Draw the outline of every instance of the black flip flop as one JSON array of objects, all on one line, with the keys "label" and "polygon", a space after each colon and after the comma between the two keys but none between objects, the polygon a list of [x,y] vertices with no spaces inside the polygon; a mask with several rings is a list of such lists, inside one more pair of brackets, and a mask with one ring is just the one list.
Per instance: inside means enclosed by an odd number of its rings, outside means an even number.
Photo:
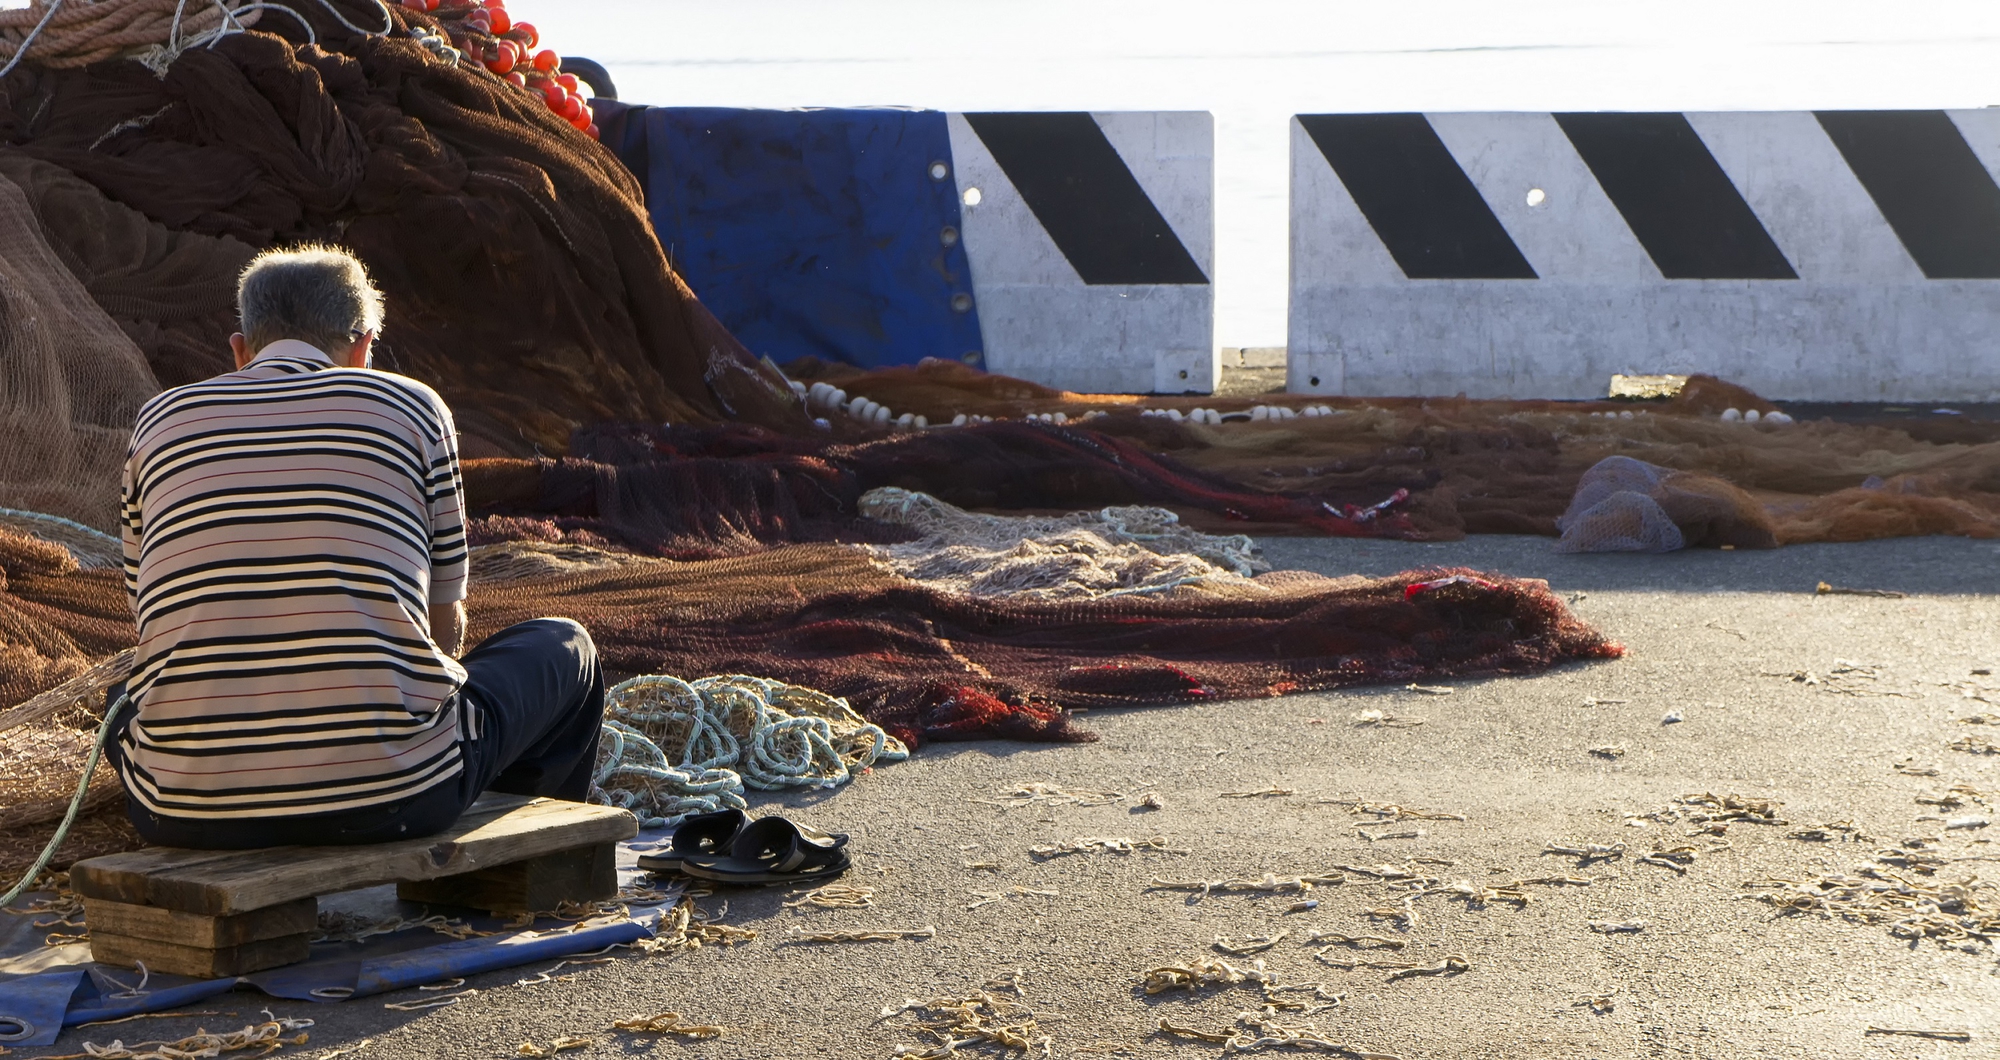
[{"label": "black flip flop", "polygon": [[636,860],[640,869],[659,874],[679,874],[686,859],[690,857],[718,858],[728,856],[733,842],[749,821],[743,810],[731,808],[718,811],[688,816],[671,834],[669,851],[642,855]]},{"label": "black flip flop", "polygon": [[849,837],[841,833],[829,834],[779,816],[767,816],[750,823],[737,834],[728,857],[716,858],[697,856],[684,859],[680,870],[687,876],[723,883],[745,884],[806,882],[835,877],[845,872],[852,864],[845,848]]}]

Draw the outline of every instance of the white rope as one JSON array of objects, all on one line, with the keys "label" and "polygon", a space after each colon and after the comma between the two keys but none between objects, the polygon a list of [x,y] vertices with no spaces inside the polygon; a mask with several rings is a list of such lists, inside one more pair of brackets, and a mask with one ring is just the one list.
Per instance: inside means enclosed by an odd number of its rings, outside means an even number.
[{"label": "white rope", "polygon": [[592,800],[632,810],[646,827],[670,826],[689,814],[745,805],[744,788],[835,787],[879,761],[897,761],[909,756],[903,744],[860,716],[844,699],[778,681],[742,675],[727,675],[688,682],[668,675],[645,675],[620,683],[608,691]]}]

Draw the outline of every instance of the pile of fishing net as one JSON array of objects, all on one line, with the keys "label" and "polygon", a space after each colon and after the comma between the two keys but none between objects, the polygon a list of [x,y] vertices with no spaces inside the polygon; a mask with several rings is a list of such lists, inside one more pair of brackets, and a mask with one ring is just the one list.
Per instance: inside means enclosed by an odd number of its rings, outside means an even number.
[{"label": "pile of fishing net", "polygon": [[1058,516],[1005,516],[967,512],[922,493],[885,486],[862,495],[858,508],[865,519],[912,528],[925,536],[913,541],[868,548],[895,573],[933,588],[984,597],[1023,596],[1046,599],[1095,598],[1136,593],[1190,592],[1219,593],[1264,591],[1253,575],[1271,570],[1250,537],[1207,535],[1181,525],[1175,513],[1156,507],[1119,506]]},{"label": "pile of fishing net", "polygon": [[1340,536],[1413,536],[1418,532],[1399,511],[1355,516],[1328,497],[1270,491],[1193,469],[1124,438],[1075,426],[1014,421],[848,440],[827,434],[785,435],[747,425],[598,427],[578,432],[565,459],[472,459],[464,463],[474,542],[535,541],[609,547],[681,559],[737,555],[778,544],[822,542],[896,543],[923,536],[909,527],[862,518],[859,499],[871,489],[894,488],[923,493],[963,509],[1065,510],[1148,504],[1205,516],[1210,526],[1276,526]]},{"label": "pile of fishing net", "polygon": [[[676,561],[544,543],[497,546],[497,561],[473,560],[497,577],[475,577],[469,605],[473,639],[527,618],[566,614],[590,627],[607,668],[617,675],[755,675],[708,682],[653,678],[622,690],[611,720],[631,730],[599,784],[664,819],[682,806],[666,796],[712,795],[733,785],[702,770],[732,769],[745,785],[826,782],[928,741],[985,738],[1072,742],[1094,738],[1075,724],[1073,708],[1167,705],[1469,675],[1532,672],[1567,661],[1615,657],[1622,650],[1576,619],[1543,582],[1458,570],[1417,571],[1384,579],[1273,573],[1255,576],[1256,591],[972,596],[901,576],[865,547],[800,543],[717,559]],[[0,632],[0,700],[30,703],[0,717],[0,805],[22,809],[1,831],[0,863],[23,864],[47,837],[74,787],[102,710],[103,688],[123,672],[134,635],[118,570],[84,568],[59,545],[0,530]],[[97,842],[132,843],[112,809],[93,817],[60,857],[65,862]],[[1219,559],[1242,555],[1237,542],[1195,543]],[[702,726],[671,714],[694,715],[690,690],[705,705]],[[684,782],[656,773],[649,788],[640,766],[683,773]],[[110,799],[116,785],[100,777],[92,798]],[[41,699],[31,698],[72,678],[77,682]]]},{"label": "pile of fishing net", "polygon": [[[448,61],[410,34],[433,26],[430,15],[362,0],[295,4],[300,17],[266,17],[253,29],[182,50],[70,65],[75,48],[41,61],[38,47],[0,83],[0,252],[8,314],[0,335],[8,372],[16,372],[23,317],[64,329],[79,348],[47,363],[63,371],[73,421],[119,434],[147,393],[226,371],[235,275],[256,248],[312,240],[338,243],[358,253],[388,295],[388,326],[377,348],[378,363],[433,384],[454,407],[470,453],[560,451],[574,427],[608,421],[699,423],[733,420],[802,427],[798,404],[775,371],[757,362],[702,307],[673,271],[652,232],[638,185],[614,156],[549,109],[543,97],[480,69]],[[0,504],[70,512],[2,478]],[[118,8],[157,8],[166,21],[140,34],[165,42],[175,0],[119,0]],[[186,38],[197,37],[214,5],[185,5]],[[73,0],[55,22],[107,9]],[[0,417],[14,417],[20,390],[0,391]],[[90,466],[98,451],[81,441],[69,463]],[[47,460],[45,482],[66,482],[60,460]],[[357,33],[350,26],[380,27],[388,17],[388,35]]]},{"label": "pile of fishing net", "polygon": [[[1681,529],[1691,544],[1749,546],[1926,535],[2000,536],[2000,424],[1963,416],[1878,416],[1862,422],[1787,422],[1767,416],[1778,406],[1739,387],[1696,375],[1671,399],[1640,402],[1475,401],[1462,398],[1146,397],[1070,394],[937,361],[874,372],[812,362],[786,366],[799,378],[838,388],[838,394],[947,424],[962,414],[1016,420],[1063,415],[1066,431],[1108,439],[1106,448],[1134,448],[1175,470],[1227,489],[1313,499],[1341,512],[1362,510],[1407,489],[1408,501],[1391,507],[1394,517],[1357,530],[1406,538],[1444,540],[1474,532],[1554,535],[1587,470],[1618,455],[1680,474],[1681,485],[1707,496],[1707,507]],[[1263,534],[1328,531],[1291,515],[1156,494],[1146,500],[1173,508],[1199,529],[1223,525]],[[1079,507],[1093,502],[1073,496],[1039,505],[1029,491],[965,500],[930,490],[966,507]],[[1751,530],[1746,538],[1715,534],[1716,519]],[[1275,411],[1326,410],[1327,415],[1280,415]],[[820,409],[842,431],[841,412]],[[1108,495],[1096,503],[1130,503]]]}]

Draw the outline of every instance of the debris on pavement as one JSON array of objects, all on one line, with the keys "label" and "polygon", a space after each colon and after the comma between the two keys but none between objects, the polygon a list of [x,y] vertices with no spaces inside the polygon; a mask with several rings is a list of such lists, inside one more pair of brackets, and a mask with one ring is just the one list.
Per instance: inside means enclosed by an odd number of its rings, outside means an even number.
[{"label": "debris on pavement", "polygon": [[841,883],[831,883],[808,892],[795,901],[783,903],[785,908],[799,908],[807,906],[818,908],[865,908],[873,905],[874,889],[866,886]]},{"label": "debris on pavement", "polygon": [[1435,976],[1454,976],[1462,974],[1470,970],[1470,964],[1464,957],[1457,955],[1449,955],[1435,966],[1411,968],[1394,972],[1387,978],[1386,982],[1394,982],[1409,978]]},{"label": "debris on pavement", "polygon": [[1681,796],[1675,800],[1680,805],[1694,808],[1687,814],[1688,820],[1698,824],[1717,822],[1783,825],[1790,823],[1776,816],[1784,804],[1775,800],[1741,796],[1733,793],[1721,797],[1706,792]]},{"label": "debris on pavement", "polygon": [[1218,880],[1165,880],[1155,877],[1146,889],[1198,891],[1204,896],[1216,893],[1237,893],[1258,892],[1273,893],[1310,891],[1317,886],[1333,886],[1345,882],[1344,877],[1324,874],[1320,875],[1280,877],[1270,872],[1258,879],[1242,878],[1230,878]]},{"label": "debris on pavement", "polygon": [[1370,1051],[1328,1038],[1313,1024],[1289,1026],[1248,1013],[1242,1013],[1237,1026],[1218,1031],[1209,1031],[1176,1024],[1163,1016],[1158,1022],[1162,1034],[1224,1045],[1228,1053],[1243,1053],[1278,1048],[1290,1050],[1318,1050],[1357,1060],[1402,1060],[1397,1055]]},{"label": "debris on pavement", "polygon": [[700,1039],[720,1037],[727,1029],[719,1025],[695,1024],[686,1022],[680,1013],[671,1011],[644,1018],[630,1018],[613,1021],[613,1029],[642,1034],[665,1034]]},{"label": "debris on pavement", "polygon": [[547,1058],[564,1051],[583,1048],[595,1043],[594,1039],[566,1036],[557,1038],[546,1047],[540,1046],[531,1041],[523,1041],[516,1049],[516,1056],[531,1058]]},{"label": "debris on pavement", "polygon": [[1395,728],[1416,728],[1426,723],[1427,719],[1411,718],[1387,713],[1378,709],[1370,709],[1357,712],[1351,715],[1352,722],[1358,727]]},{"label": "debris on pavement", "polygon": [[1289,931],[1281,931],[1277,934],[1269,936],[1247,936],[1231,939],[1219,936],[1214,939],[1213,946],[1219,951],[1230,956],[1246,956],[1269,950],[1289,935]]},{"label": "debris on pavement", "polygon": [[893,1055],[904,1060],[945,1060],[961,1055],[960,1049],[981,1044],[997,1045],[1004,1051],[1025,1052],[1041,1044],[1046,1055],[1050,1037],[1042,1034],[1036,1015],[1020,1001],[997,997],[985,991],[963,997],[943,997],[922,1001],[913,1000],[883,1009],[883,1019],[911,1013],[916,1019],[911,1028],[935,1041],[934,1047],[898,1045]]},{"label": "debris on pavement", "polygon": [[1972,1042],[1971,1031],[1900,1028],[1885,1028],[1870,1026],[1864,1031],[1864,1035],[1886,1035],[1905,1036],[1953,1042]]},{"label": "debris on pavement", "polygon": [[1592,931],[1602,934],[1637,933],[1644,931],[1647,926],[1647,921],[1642,918],[1622,921],[1594,920],[1587,921],[1587,925]]},{"label": "debris on pavement", "polygon": [[1438,812],[1408,808],[1394,803],[1335,798],[1319,798],[1316,803],[1344,806],[1357,815],[1378,817],[1388,821],[1398,821],[1408,819],[1440,821],[1466,821],[1466,817],[1462,814]]},{"label": "debris on pavement", "polygon": [[973,799],[972,802],[1011,808],[1040,804],[1069,804],[1085,806],[1106,805],[1122,801],[1128,797],[1125,793],[1087,790],[1068,790],[1051,783],[1031,782],[1003,791],[997,799]]},{"label": "debris on pavement", "polygon": [[1624,756],[1627,752],[1627,748],[1621,744],[1604,745],[1594,746],[1587,749],[1591,755],[1608,759],[1616,759]]},{"label": "debris on pavement", "polygon": [[1164,836],[1156,835],[1146,838],[1080,836],[1068,842],[1030,847],[1028,852],[1032,856],[1044,860],[1067,855],[1101,852],[1127,854],[1143,851],[1174,853],[1187,853],[1170,847]]},{"label": "debris on pavement", "polygon": [[918,929],[884,928],[880,929],[803,932],[792,935],[789,941],[797,943],[835,943],[889,941],[909,939],[930,939],[938,933],[933,925]]},{"label": "debris on pavement", "polygon": [[1033,889],[1019,884],[1002,893],[995,893],[976,891],[967,892],[976,899],[965,907],[968,911],[1000,902],[1009,897],[1059,897],[1059,892],[1049,889]]},{"label": "debris on pavement", "polygon": [[1554,844],[1546,845],[1541,854],[1577,857],[1581,866],[1586,866],[1596,861],[1621,859],[1627,850],[1623,843],[1617,844],[1599,844],[1577,845]]},{"label": "debris on pavement", "polygon": [[1357,949],[1383,949],[1400,950],[1407,947],[1407,941],[1372,935],[1351,936],[1342,933],[1312,931],[1300,941],[1302,945],[1328,944],[1346,946]]},{"label": "debris on pavement", "polygon": [[1824,581],[1817,583],[1815,591],[1816,595],[1848,595],[1892,599],[1905,599],[1908,594],[1899,591],[1842,587],[1834,586]]}]

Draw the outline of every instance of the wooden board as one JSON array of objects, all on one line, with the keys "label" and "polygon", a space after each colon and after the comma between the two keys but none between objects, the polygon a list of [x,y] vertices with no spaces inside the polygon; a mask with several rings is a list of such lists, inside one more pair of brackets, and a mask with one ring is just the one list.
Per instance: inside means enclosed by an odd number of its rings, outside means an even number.
[{"label": "wooden board", "polygon": [[425,880],[458,875],[581,846],[624,840],[637,834],[637,820],[626,810],[546,799],[488,795],[475,804],[450,828],[433,836],[381,844],[327,847],[289,847],[242,851],[205,851],[174,848],[150,848],[80,861],[71,867],[72,885],[81,896],[217,916],[237,914],[296,900],[386,883]]},{"label": "wooden board", "polygon": [[317,902],[312,898],[304,898],[250,912],[220,917],[85,897],[85,922],[93,938],[99,933],[208,949],[223,948],[315,931],[317,926]]},{"label": "wooden board", "polygon": [[116,935],[93,929],[90,934],[92,959],[102,963],[131,968],[143,960],[149,972],[182,975],[208,979],[240,975],[301,962],[308,957],[310,933],[305,933],[211,949]]},{"label": "wooden board", "polygon": [[433,905],[460,906],[500,913],[554,911],[561,902],[592,902],[610,899],[617,894],[616,843],[603,843],[455,876],[398,884],[398,898]]}]

